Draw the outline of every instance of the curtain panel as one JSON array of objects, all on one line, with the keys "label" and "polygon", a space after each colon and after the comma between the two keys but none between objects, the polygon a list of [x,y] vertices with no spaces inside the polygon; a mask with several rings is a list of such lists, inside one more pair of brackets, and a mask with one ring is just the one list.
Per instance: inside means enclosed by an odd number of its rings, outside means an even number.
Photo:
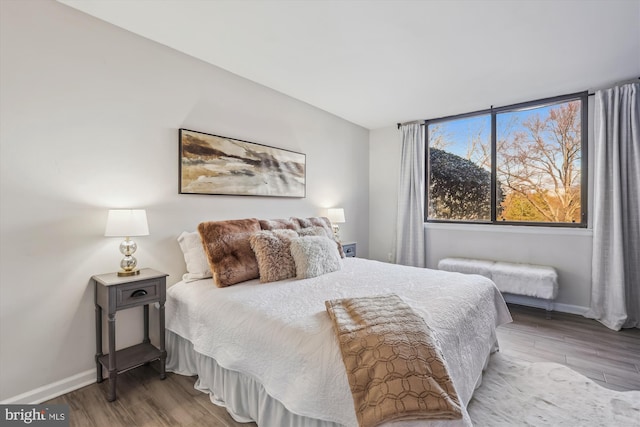
[{"label": "curtain panel", "polygon": [[596,92],[594,122],[595,129],[593,243],[591,308],[584,316],[596,319],[611,329],[640,327],[640,94],[640,83],[632,83]]},{"label": "curtain panel", "polygon": [[395,263],[418,267],[426,267],[426,260],[424,234],[425,156],[424,126],[418,123],[401,125],[402,137],[402,149],[398,196],[396,254]]}]

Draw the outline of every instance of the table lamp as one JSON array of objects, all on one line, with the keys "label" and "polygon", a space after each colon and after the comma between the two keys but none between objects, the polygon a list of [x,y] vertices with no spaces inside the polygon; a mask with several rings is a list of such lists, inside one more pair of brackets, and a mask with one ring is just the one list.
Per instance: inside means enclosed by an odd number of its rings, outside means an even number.
[{"label": "table lamp", "polygon": [[343,208],[330,208],[327,215],[332,225],[333,230],[336,241],[340,241],[339,232],[339,228],[338,223],[346,223],[345,216]]},{"label": "table lamp", "polygon": [[116,273],[120,276],[132,276],[141,273],[136,269],[137,261],[133,254],[137,249],[137,244],[129,238],[133,236],[145,236],[149,234],[146,212],[144,209],[118,209],[114,210],[109,210],[108,214],[106,227],[104,235],[108,237],[126,237],[119,247],[120,251],[124,256],[120,263],[121,270]]}]

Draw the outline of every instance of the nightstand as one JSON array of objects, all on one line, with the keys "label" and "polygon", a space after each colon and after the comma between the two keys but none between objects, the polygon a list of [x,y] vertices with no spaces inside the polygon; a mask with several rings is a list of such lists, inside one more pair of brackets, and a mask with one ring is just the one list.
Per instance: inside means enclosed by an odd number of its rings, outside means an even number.
[{"label": "nightstand", "polygon": [[[116,399],[116,382],[117,374],[154,360],[160,359],[160,379],[166,379],[165,364],[166,359],[164,306],[166,298],[166,274],[145,267],[137,276],[120,277],[115,273],[111,273],[91,276],[94,284],[96,335],[96,353],[95,358],[98,384],[103,381],[102,370],[103,365],[108,371],[109,385],[107,400],[111,402]],[[144,337],[142,343],[123,349],[115,351],[116,321],[116,311],[139,306],[143,306]],[[159,303],[159,349],[150,343],[149,334],[149,305],[153,303]],[[102,351],[102,313],[104,309],[108,315],[108,354],[104,355]]]},{"label": "nightstand", "polygon": [[345,256],[346,257],[356,257],[356,243],[354,242],[350,242],[346,243],[343,243],[342,245]]}]

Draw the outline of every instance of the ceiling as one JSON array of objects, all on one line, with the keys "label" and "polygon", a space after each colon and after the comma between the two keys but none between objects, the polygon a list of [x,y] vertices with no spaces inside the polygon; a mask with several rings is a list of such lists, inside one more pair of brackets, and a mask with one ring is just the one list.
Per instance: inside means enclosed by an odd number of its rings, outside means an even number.
[{"label": "ceiling", "polygon": [[369,129],[391,126],[398,122],[440,117],[586,90],[602,88],[617,82],[640,76],[640,0],[492,0],[415,0],[411,1],[373,0],[165,0],[161,1],[57,0],[62,3],[317,107]]}]

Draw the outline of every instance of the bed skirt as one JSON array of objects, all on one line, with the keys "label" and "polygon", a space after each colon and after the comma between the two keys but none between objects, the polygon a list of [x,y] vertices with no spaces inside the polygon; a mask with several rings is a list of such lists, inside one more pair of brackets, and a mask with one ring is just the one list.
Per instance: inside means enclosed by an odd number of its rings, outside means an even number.
[{"label": "bed skirt", "polygon": [[[239,423],[257,422],[258,426],[305,427],[341,427],[341,424],[307,417],[292,413],[279,401],[270,396],[266,391],[261,383],[242,373],[222,368],[214,359],[196,352],[191,342],[171,331],[166,330],[166,346],[167,352],[166,371],[188,376],[199,376],[193,388],[208,394],[212,403],[225,408],[232,418]],[[488,365],[491,353],[498,350],[497,342],[485,361],[484,368]],[[482,374],[477,380],[475,388],[480,386],[482,379]]]},{"label": "bed skirt", "polygon": [[166,370],[177,374],[190,376],[199,375],[193,388],[209,394],[211,402],[219,406],[225,407],[227,411],[234,420],[240,423],[256,422],[260,426],[340,427],[341,425],[333,422],[319,420],[295,414],[291,412],[280,402],[270,396],[259,382],[244,374],[222,368],[214,359],[196,352],[191,342],[168,330],[166,330],[166,347],[167,351]]}]

